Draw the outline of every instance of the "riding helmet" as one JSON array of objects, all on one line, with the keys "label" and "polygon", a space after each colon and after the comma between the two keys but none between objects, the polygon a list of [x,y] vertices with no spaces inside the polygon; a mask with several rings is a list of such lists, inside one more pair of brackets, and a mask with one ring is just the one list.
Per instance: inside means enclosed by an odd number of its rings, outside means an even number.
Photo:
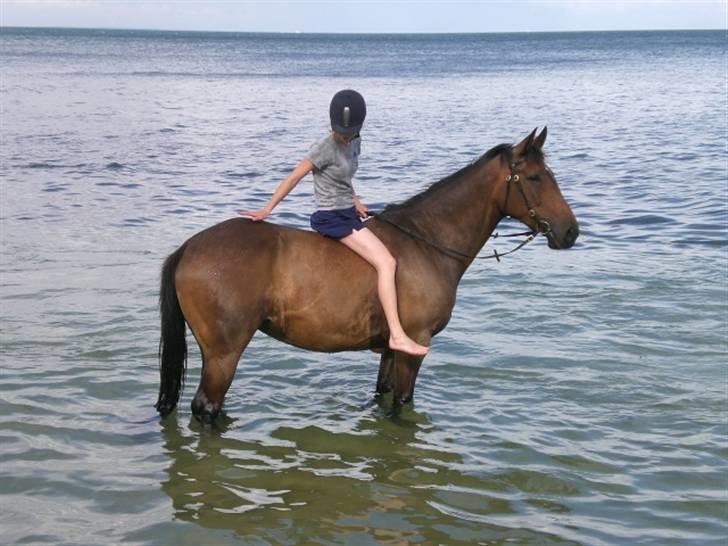
[{"label": "riding helmet", "polygon": [[331,100],[330,109],[331,128],[338,133],[348,136],[353,136],[358,134],[362,127],[366,116],[366,105],[364,99],[361,94],[356,91],[349,89],[338,91]]}]

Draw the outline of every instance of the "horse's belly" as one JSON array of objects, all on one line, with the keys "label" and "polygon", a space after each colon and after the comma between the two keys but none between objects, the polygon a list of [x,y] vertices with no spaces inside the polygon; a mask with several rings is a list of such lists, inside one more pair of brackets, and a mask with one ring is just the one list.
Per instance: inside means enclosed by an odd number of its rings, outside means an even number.
[{"label": "horse's belly", "polygon": [[380,344],[381,333],[371,327],[371,320],[367,317],[349,317],[346,321],[337,313],[324,312],[314,317],[307,314],[299,316],[295,313],[291,313],[283,320],[270,319],[265,321],[260,330],[272,337],[295,346],[314,351],[331,352],[365,349],[375,347]]},{"label": "horse's belly", "polygon": [[383,317],[376,296],[361,291],[350,290],[348,296],[336,298],[329,293],[309,290],[295,298],[287,298],[275,312],[262,325],[261,330],[275,338],[293,345],[310,350],[328,352],[363,349],[378,345],[382,335]]},{"label": "horse's belly", "polygon": [[367,348],[372,346],[372,340],[381,335],[382,323],[382,313],[377,294],[377,279],[375,270],[343,245],[309,233],[301,232],[287,232],[283,240],[270,281],[269,302],[269,315],[260,329],[273,337],[296,346],[312,350],[329,352]]}]

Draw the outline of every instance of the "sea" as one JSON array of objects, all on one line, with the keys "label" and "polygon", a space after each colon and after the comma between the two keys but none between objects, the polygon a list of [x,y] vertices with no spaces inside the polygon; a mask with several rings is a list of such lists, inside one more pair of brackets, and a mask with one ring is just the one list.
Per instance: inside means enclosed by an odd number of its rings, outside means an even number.
[{"label": "sea", "polygon": [[[398,35],[259,34],[17,28],[0,28],[0,525],[3,545],[551,545],[632,546],[725,545],[728,534],[728,96],[726,30],[709,31]],[[240,362],[221,420],[206,428],[191,417],[190,405],[200,374],[200,354],[191,335],[188,383],[176,412],[161,420],[154,408],[158,389],[159,277],[162,260],[196,232],[263,204],[315,141],[327,134],[329,99],[344,87],[358,89],[368,102],[356,189],[373,212],[404,200],[470,163],[497,144],[516,142],[547,125],[546,159],[581,225],[581,236],[571,250],[553,251],[542,237],[502,260],[476,260],[463,277],[450,325],[435,338],[420,373],[413,403],[396,412],[387,398],[374,398],[379,356],[369,352],[310,353],[257,334]],[[314,205],[310,178],[283,201],[269,220],[305,230]],[[515,242],[496,238],[481,253],[506,252]],[[504,220],[498,233],[523,230],[516,221]]]}]

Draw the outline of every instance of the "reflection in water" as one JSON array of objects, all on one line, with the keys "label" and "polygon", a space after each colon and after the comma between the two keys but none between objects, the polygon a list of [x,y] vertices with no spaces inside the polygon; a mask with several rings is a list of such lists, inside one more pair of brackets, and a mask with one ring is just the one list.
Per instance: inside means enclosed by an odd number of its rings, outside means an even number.
[{"label": "reflection in water", "polygon": [[488,521],[489,514],[522,517],[521,509],[512,505],[508,484],[501,480],[487,481],[472,472],[460,454],[427,445],[421,437],[433,433],[432,425],[424,415],[408,410],[403,418],[385,417],[377,408],[346,430],[325,426],[292,427],[281,424],[269,434],[249,441],[234,437],[240,433],[233,420],[224,420],[216,430],[203,429],[193,419],[187,428],[180,426],[174,413],[163,424],[164,447],[172,460],[161,488],[172,500],[176,517],[209,529],[228,529],[256,544],[344,543],[401,545],[410,544],[503,544],[516,538],[559,544],[572,543],[532,530],[498,526]]},{"label": "reflection in water", "polygon": [[[231,422],[224,422],[218,431],[194,430],[186,435],[173,416],[166,421],[164,429],[165,447],[173,462],[168,470],[169,478],[161,487],[172,498],[176,516],[181,519],[196,522],[206,527],[233,529],[241,536],[265,538],[274,542],[283,541],[283,535],[293,543],[318,536],[322,540],[341,539],[353,535],[367,535],[384,544],[403,544],[421,540],[420,529],[434,511],[426,505],[429,500],[426,489],[415,489],[413,485],[422,482],[422,475],[435,476],[446,461],[458,462],[459,456],[416,447],[418,431],[430,425],[422,415],[414,415],[414,421],[405,423],[387,418],[361,421],[353,433],[334,432],[314,426],[298,429],[280,425],[271,435],[273,442],[242,441],[231,437]],[[276,530],[286,530],[282,536]],[[193,421],[190,428],[198,429]]]},{"label": "reflection in water", "polygon": [[[186,434],[173,415],[166,421],[163,431],[166,449],[171,459],[167,480],[162,485],[162,490],[172,498],[176,517],[210,528],[228,528],[243,537],[265,539],[275,543],[299,543],[305,540],[335,540],[338,544],[359,535],[383,544],[404,544],[423,541],[422,531],[435,523],[438,512],[428,505],[432,495],[422,483],[446,483],[441,475],[448,463],[460,463],[460,456],[417,446],[417,433],[430,425],[424,416],[412,413],[410,421],[384,418],[361,420],[350,432],[332,431],[313,425],[300,429],[280,425],[263,441],[242,441],[233,437],[232,423],[226,420],[218,430],[200,430],[194,421]],[[447,534],[439,533],[444,541]]]}]

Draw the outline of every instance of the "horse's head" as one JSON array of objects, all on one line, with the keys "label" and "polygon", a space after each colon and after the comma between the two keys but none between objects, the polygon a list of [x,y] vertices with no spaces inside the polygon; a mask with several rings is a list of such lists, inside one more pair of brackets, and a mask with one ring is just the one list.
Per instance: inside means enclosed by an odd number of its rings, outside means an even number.
[{"label": "horse's head", "polygon": [[510,154],[504,154],[501,171],[505,181],[501,206],[504,214],[519,220],[535,231],[542,233],[547,237],[550,249],[570,248],[575,242],[579,233],[578,223],[571,209],[563,197],[553,174],[545,162],[542,150],[548,130],[544,127],[543,131],[537,135],[535,130],[521,142],[512,148]]}]

